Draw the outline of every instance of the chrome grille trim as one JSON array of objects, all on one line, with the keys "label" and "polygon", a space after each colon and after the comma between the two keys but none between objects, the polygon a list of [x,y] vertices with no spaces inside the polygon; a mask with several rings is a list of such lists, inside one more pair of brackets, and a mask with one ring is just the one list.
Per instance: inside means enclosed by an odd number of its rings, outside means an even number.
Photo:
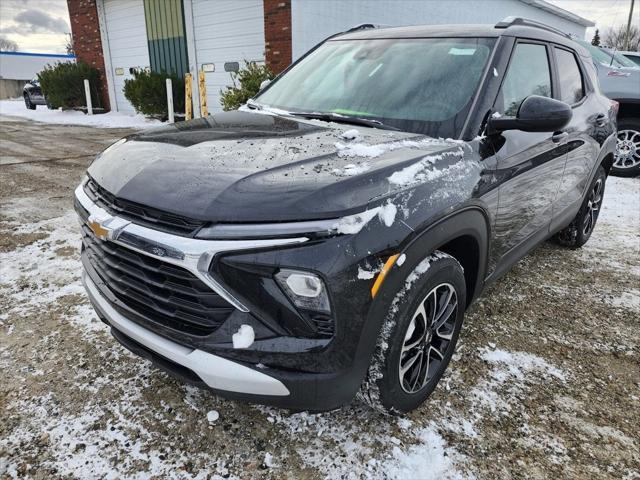
[{"label": "chrome grille trim", "polygon": [[183,237],[141,226],[123,218],[111,214],[94,203],[84,192],[84,180],[75,190],[75,198],[90,216],[86,219],[80,219],[86,223],[97,222],[106,232],[107,240],[137,252],[183,268],[189,271],[229,303],[242,312],[249,312],[248,308],[234,296],[209,273],[209,267],[216,254],[223,252],[297,244],[308,241],[307,237],[300,237],[284,239],[244,240],[205,240]]}]

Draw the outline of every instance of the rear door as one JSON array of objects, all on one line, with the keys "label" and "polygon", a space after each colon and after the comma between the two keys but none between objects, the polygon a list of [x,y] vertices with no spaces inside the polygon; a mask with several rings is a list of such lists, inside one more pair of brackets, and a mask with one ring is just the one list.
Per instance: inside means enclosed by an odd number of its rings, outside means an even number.
[{"label": "rear door", "polygon": [[[543,133],[512,130],[503,132],[497,144],[496,154],[500,186],[498,209],[495,224],[495,240],[492,250],[492,263],[496,264],[496,275],[500,274],[548,234],[555,197],[562,180],[566,154],[565,135],[548,132]],[[514,117],[521,102],[529,95],[554,96],[554,89],[550,46],[544,43],[527,40],[518,40],[514,46],[508,68],[494,106],[496,114],[506,117]]]},{"label": "rear door", "polygon": [[565,225],[575,216],[581,204],[594,165],[597,160],[600,147],[598,140],[602,141],[609,136],[608,104],[596,95],[585,74],[576,54],[571,50],[562,46],[553,46],[552,50],[555,64],[555,74],[557,81],[556,98],[572,106],[573,117],[565,128],[567,152],[566,164],[563,177],[554,203],[553,220],[550,228],[552,232]]}]

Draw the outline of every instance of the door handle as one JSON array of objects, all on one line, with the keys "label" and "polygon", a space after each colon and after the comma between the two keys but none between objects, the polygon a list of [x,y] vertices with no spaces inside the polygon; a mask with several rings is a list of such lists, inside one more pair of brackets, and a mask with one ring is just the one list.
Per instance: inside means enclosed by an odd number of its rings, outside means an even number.
[{"label": "door handle", "polygon": [[567,138],[568,137],[568,133],[566,132],[557,132],[553,134],[551,138],[554,143],[558,143]]},{"label": "door handle", "polygon": [[604,114],[598,114],[595,119],[595,122],[594,122],[597,127],[604,127],[606,123],[606,115]]}]

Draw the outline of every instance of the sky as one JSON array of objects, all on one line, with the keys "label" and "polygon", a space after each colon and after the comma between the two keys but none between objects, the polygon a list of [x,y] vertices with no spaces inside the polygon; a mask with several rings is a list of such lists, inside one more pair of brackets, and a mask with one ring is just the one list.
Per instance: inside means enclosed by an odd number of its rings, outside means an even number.
[{"label": "sky", "polygon": [[[18,50],[26,52],[55,53],[64,53],[70,31],[67,5],[66,0],[0,0],[0,36],[16,42],[19,46]],[[601,36],[609,27],[626,24],[631,0],[546,0],[556,5],[595,22],[596,26],[587,30],[586,38],[591,39],[596,28],[600,29]],[[636,2],[633,21],[635,25],[640,25],[640,2]]]}]

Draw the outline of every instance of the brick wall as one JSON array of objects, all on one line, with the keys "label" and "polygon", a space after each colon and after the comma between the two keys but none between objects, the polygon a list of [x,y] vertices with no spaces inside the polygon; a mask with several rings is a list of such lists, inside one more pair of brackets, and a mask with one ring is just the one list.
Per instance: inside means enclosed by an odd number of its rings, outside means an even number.
[{"label": "brick wall", "polygon": [[274,73],[278,73],[285,69],[292,61],[291,9],[291,0],[263,0],[264,16],[265,42],[266,52],[265,50],[266,64]]},{"label": "brick wall", "polygon": [[99,70],[101,74],[101,92],[102,106],[109,111],[109,105],[108,90],[99,25],[96,0],[67,0],[68,7],[70,18],[74,49],[78,61],[83,61]]}]

